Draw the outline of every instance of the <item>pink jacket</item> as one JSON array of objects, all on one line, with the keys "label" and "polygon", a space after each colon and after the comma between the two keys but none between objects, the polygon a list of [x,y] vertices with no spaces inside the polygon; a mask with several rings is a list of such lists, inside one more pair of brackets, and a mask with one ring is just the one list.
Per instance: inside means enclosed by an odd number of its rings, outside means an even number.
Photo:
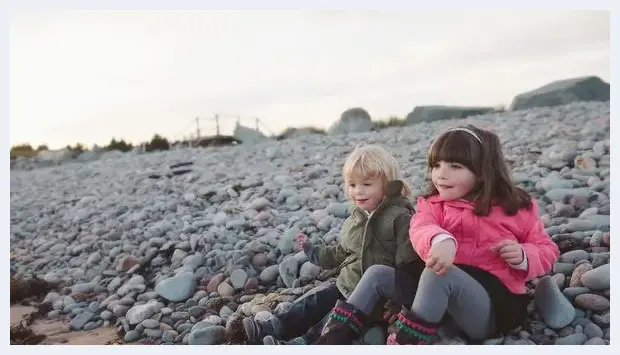
[{"label": "pink jacket", "polygon": [[[444,201],[437,195],[427,198],[418,198],[416,212],[411,219],[409,234],[412,245],[421,258],[426,261],[430,251],[432,238],[438,234],[445,233],[452,235],[457,240],[457,250],[454,263],[471,265],[487,271],[498,277],[511,292],[520,294],[525,292],[525,282],[548,272],[558,258],[559,250],[557,246],[544,231],[542,222],[538,215],[538,204],[533,200],[532,210],[521,209],[515,216],[506,216],[501,206],[494,206],[488,216],[475,216],[473,203],[462,200]],[[490,248],[504,239],[513,239],[521,243],[527,259],[527,270],[519,270],[512,267]]]}]

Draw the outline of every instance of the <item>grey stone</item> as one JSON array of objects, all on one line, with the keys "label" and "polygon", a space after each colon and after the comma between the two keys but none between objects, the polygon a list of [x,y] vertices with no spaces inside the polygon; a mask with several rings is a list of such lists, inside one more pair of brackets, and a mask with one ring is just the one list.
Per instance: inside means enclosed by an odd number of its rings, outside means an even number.
[{"label": "grey stone", "polygon": [[534,295],[537,307],[545,323],[552,328],[561,328],[571,323],[575,316],[575,310],[571,303],[563,296],[557,285],[550,276],[547,275],[541,278],[535,290],[535,294]]},{"label": "grey stone", "polygon": [[71,320],[69,324],[69,329],[72,330],[81,330],[94,316],[93,312],[88,311],[84,311]]},{"label": "grey stone", "polygon": [[610,288],[610,264],[605,264],[584,273],[581,277],[581,282],[583,286],[587,287],[592,290],[605,290]]},{"label": "grey stone", "polygon": [[191,345],[210,345],[219,344],[223,339],[225,335],[226,331],[225,327],[221,326],[211,326],[201,327],[194,329],[189,333],[188,344]]},{"label": "grey stone", "polygon": [[191,297],[195,290],[196,286],[196,281],[193,273],[181,273],[171,278],[163,280],[155,285],[155,291],[161,296],[173,302],[184,301]]}]

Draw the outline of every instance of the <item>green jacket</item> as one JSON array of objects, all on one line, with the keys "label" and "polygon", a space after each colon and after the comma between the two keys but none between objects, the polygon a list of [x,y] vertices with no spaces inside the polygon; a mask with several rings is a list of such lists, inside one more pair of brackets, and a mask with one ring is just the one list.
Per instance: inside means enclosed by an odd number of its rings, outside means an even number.
[{"label": "green jacket", "polygon": [[339,268],[339,272],[336,285],[344,297],[348,298],[360,280],[362,275],[370,266],[378,264],[396,267],[410,263],[419,258],[413,249],[409,239],[409,227],[414,208],[410,200],[401,194],[403,181],[395,180],[388,183],[387,194],[382,202],[369,218],[366,212],[356,207],[342,225],[339,244],[334,246],[322,246],[312,247],[308,255],[311,262],[325,269]]}]

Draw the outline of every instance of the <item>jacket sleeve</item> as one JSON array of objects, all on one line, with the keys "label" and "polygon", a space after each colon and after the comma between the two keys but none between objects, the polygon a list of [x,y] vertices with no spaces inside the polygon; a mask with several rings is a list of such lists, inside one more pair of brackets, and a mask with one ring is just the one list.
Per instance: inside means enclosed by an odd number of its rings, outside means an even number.
[{"label": "jacket sleeve", "polygon": [[543,223],[538,214],[538,205],[536,201],[532,199],[532,209],[527,212],[528,219],[525,223],[530,226],[518,239],[521,244],[527,259],[527,280],[546,274],[557,260],[559,255],[559,248],[551,239],[544,229]]},{"label": "jacket sleeve", "polygon": [[411,220],[411,214],[407,213],[398,216],[394,221],[394,228],[395,238],[397,242],[397,246],[395,258],[395,266],[398,267],[416,260],[420,259],[416,252],[413,249],[409,236],[409,228]]},{"label": "jacket sleeve", "polygon": [[439,234],[446,234],[451,235],[447,231],[440,227],[441,216],[438,211],[433,211],[433,207],[425,198],[421,197],[417,199],[416,207],[417,211],[412,217],[409,230],[409,237],[413,247],[422,260],[426,261],[431,247],[431,242],[433,237]]},{"label": "jacket sleeve", "polygon": [[345,259],[349,255],[343,247],[339,244],[334,246],[314,246],[310,248],[311,249],[305,252],[308,257],[310,262],[324,269],[332,269],[338,267]]}]

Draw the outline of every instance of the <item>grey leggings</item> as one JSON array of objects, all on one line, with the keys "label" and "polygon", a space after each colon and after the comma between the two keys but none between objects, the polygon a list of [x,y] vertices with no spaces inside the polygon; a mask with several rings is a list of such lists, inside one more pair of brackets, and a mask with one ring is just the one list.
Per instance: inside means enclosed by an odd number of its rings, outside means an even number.
[{"label": "grey leggings", "polygon": [[[493,318],[491,301],[487,292],[476,280],[459,268],[452,266],[446,274],[439,276],[431,269],[425,268],[420,278],[415,295],[408,294],[405,290],[416,289],[413,285],[396,285],[396,269],[382,265],[373,265],[366,270],[356,288],[346,301],[368,315],[382,296],[404,305],[410,304],[413,298],[411,309],[417,316],[431,323],[439,323],[442,318],[447,311],[456,323],[470,338],[478,340],[485,339],[493,325]],[[414,278],[398,278],[404,282],[409,279],[413,284]]]}]

